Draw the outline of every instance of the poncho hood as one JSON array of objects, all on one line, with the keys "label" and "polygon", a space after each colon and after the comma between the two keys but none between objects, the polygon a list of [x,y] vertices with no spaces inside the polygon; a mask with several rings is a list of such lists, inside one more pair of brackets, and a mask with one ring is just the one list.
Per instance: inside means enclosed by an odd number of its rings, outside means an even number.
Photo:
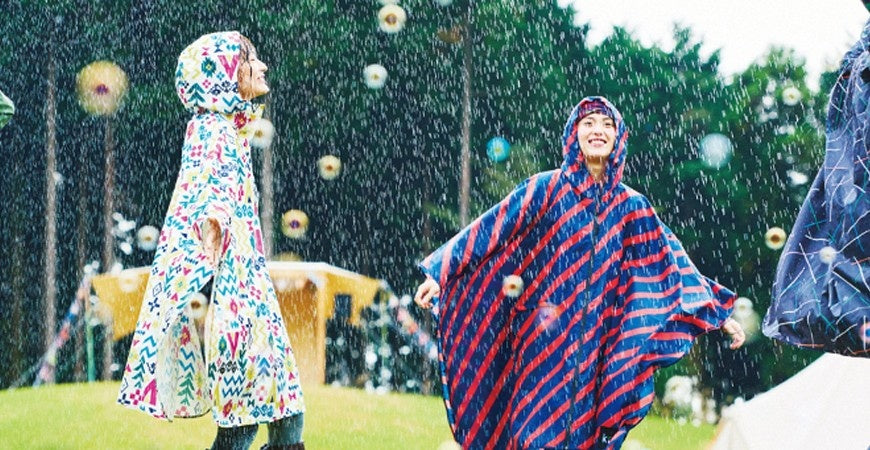
[{"label": "poncho hood", "polygon": [[[591,109],[599,110],[614,120],[616,128],[614,148],[609,157],[605,170],[605,179],[600,194],[606,195],[611,194],[621,181],[623,172],[627,145],[628,132],[620,111],[608,100],[604,97],[598,96],[590,96],[581,100],[573,109],[566,123],[562,138],[562,150],[564,159],[561,167],[563,175],[576,187],[597,185],[588,170],[577,137],[578,124],[582,118],[581,114]],[[583,189],[583,193],[590,196],[596,194],[598,186],[591,189]]]},{"label": "poncho hood", "polygon": [[226,115],[242,111],[252,110],[252,103],[242,99],[238,89],[237,72],[241,62],[241,54],[242,42],[240,33],[236,31],[228,31],[203,35],[183,50],[179,57],[175,74],[176,92],[185,108],[192,113],[214,112]]}]

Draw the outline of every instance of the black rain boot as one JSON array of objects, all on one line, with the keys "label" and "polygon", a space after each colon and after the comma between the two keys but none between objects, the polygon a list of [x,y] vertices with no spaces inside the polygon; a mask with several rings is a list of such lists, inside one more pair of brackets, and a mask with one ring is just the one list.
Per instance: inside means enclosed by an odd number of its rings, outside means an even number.
[{"label": "black rain boot", "polygon": [[304,450],[305,448],[303,441],[295,444],[285,445],[274,445],[264,444],[259,450]]}]

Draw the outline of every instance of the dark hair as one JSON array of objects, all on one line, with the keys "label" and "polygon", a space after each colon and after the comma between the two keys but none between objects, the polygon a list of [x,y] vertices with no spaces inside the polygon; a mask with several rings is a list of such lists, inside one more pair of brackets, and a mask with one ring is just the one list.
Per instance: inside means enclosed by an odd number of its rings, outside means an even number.
[{"label": "dark hair", "polygon": [[247,65],[249,72],[247,81],[249,86],[252,84],[253,74],[253,68],[249,61],[252,54],[256,54],[256,49],[249,39],[243,35],[239,34],[240,46],[240,51],[239,55],[241,60],[237,70],[236,81],[239,82],[239,92],[242,96],[243,99],[248,92],[243,93],[241,83],[241,71],[245,64]]},{"label": "dark hair", "polygon": [[[241,61],[239,62],[246,63],[250,60],[251,53],[256,54],[256,50],[254,46],[250,40],[245,36],[240,34],[241,47],[240,51]],[[249,77],[253,78],[253,70],[250,64],[248,64],[249,70]]]}]

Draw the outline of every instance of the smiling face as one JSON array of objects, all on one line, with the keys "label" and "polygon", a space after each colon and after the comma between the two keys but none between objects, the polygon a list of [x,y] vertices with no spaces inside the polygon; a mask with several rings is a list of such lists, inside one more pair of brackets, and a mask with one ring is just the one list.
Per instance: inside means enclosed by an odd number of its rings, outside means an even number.
[{"label": "smiling face", "polygon": [[602,162],[608,158],[614,147],[616,131],[614,120],[606,115],[598,113],[591,113],[582,118],[578,124],[577,135],[581,151],[587,161],[595,161]]},{"label": "smiling face", "polygon": [[250,100],[254,98],[268,93],[270,89],[265,79],[265,73],[268,69],[265,63],[259,60],[256,51],[253,46],[243,41],[242,62],[239,66],[237,74],[240,94],[244,100]]}]

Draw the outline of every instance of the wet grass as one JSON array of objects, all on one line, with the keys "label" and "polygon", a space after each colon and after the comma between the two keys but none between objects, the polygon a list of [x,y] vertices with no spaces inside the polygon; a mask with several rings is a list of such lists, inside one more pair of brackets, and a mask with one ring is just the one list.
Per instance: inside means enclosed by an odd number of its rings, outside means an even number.
[{"label": "wet grass", "polygon": [[[119,406],[114,402],[119,383],[74,384],[0,392],[0,448],[57,449],[123,448],[130,449],[202,449],[209,446],[216,429],[209,416],[193,419],[178,419],[171,423],[154,419],[142,413]],[[308,449],[436,449],[451,438],[440,398],[414,395],[371,395],[359,390],[321,386],[305,386],[306,410],[304,438]],[[713,426],[683,426],[655,417],[648,417],[628,438],[650,449],[703,449],[713,436]],[[261,426],[254,448],[258,448],[266,441],[266,428]]]}]

